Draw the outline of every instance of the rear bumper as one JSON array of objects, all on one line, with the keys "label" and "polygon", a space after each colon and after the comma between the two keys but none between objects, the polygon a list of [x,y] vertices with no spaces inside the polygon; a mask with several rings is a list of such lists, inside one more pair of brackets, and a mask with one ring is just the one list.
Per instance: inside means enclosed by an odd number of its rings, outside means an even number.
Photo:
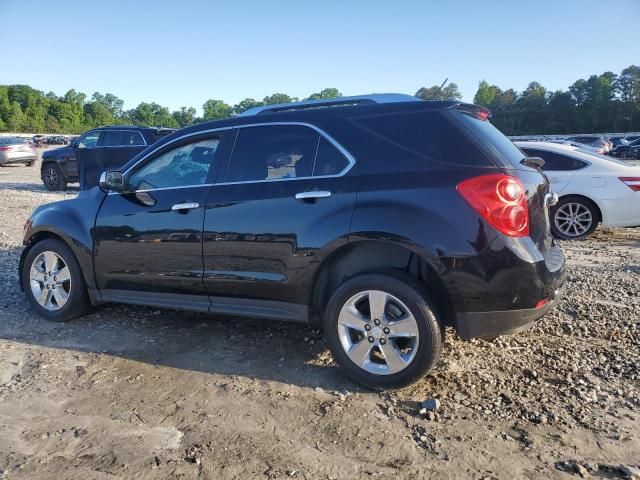
[{"label": "rear bumper", "polygon": [[554,300],[537,309],[529,309],[487,312],[466,312],[457,314],[457,333],[462,339],[467,339],[517,333],[527,329],[537,320],[544,316],[555,304]]}]

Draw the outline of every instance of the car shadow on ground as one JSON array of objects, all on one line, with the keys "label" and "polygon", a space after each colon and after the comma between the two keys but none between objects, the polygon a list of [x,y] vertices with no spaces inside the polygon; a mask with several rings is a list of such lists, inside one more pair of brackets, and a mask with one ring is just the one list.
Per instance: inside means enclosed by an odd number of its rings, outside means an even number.
[{"label": "car shadow on ground", "polygon": [[2,182],[2,178],[0,175],[0,190],[28,191],[31,192],[42,193],[55,195],[66,194],[77,194],[79,191],[79,185],[71,185],[62,191],[49,191],[42,183],[22,182]]},{"label": "car shadow on ground", "polygon": [[349,380],[333,362],[318,327],[293,323],[241,318],[122,305],[105,305],[97,307],[89,315],[64,323],[50,322],[40,317],[19,289],[17,270],[20,248],[0,248],[0,259],[15,272],[14,277],[0,281],[0,338],[43,347],[96,353],[180,369],[229,376],[242,376],[311,388],[320,387],[327,390],[339,390],[362,391],[359,387]]}]

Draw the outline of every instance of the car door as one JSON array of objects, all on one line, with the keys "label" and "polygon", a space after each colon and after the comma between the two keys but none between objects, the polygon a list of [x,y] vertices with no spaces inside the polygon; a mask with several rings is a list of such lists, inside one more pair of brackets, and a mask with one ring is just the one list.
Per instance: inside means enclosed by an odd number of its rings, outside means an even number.
[{"label": "car door", "polygon": [[127,130],[105,129],[102,133],[96,146],[90,150],[86,150],[86,158],[83,162],[84,169],[84,173],[80,180],[81,189],[84,190],[97,186],[99,182],[100,175],[103,171],[110,170],[117,170],[125,164],[137,154],[146,148],[146,142],[141,133],[136,130]]},{"label": "car door", "polygon": [[355,204],[358,175],[354,159],[331,139],[313,127],[297,124],[272,124],[239,127],[228,165],[211,191],[205,212],[203,253],[205,286],[212,299],[212,309],[226,297],[236,297],[303,304],[308,302],[307,293],[317,267],[328,252],[347,242],[352,214]]},{"label": "car door", "polygon": [[80,183],[81,190],[83,188],[83,177],[88,176],[85,172],[85,168],[90,165],[93,157],[93,153],[100,141],[102,130],[96,129],[85,133],[72,144],[74,152],[74,157],[67,160],[66,170],[67,178],[77,178]]},{"label": "car door", "polygon": [[190,295],[193,308],[207,309],[208,303],[202,279],[202,229],[205,203],[225,145],[225,132],[212,132],[205,134],[177,139],[152,152],[124,174],[125,193],[108,193],[99,211],[94,231],[94,260],[97,284],[104,297],[119,300],[124,296],[132,303],[144,297],[140,302],[171,306]]}]

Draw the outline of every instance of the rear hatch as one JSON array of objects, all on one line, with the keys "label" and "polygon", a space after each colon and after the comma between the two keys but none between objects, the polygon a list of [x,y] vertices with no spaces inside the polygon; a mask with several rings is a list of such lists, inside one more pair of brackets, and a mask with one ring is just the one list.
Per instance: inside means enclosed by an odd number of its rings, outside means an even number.
[{"label": "rear hatch", "polygon": [[462,104],[452,111],[452,116],[455,121],[460,123],[466,133],[480,146],[496,165],[508,171],[505,172],[518,178],[525,187],[529,211],[530,233],[531,238],[546,260],[550,260],[548,257],[553,244],[550,228],[549,220],[547,195],[550,191],[549,181],[540,169],[526,166],[520,163],[526,156],[518,147],[489,122],[489,111],[479,107]]}]

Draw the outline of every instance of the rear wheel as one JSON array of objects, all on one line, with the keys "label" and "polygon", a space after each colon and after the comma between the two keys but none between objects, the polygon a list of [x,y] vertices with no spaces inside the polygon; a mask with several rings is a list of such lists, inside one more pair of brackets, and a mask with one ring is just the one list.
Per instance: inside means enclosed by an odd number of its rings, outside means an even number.
[{"label": "rear wheel", "polygon": [[442,328],[428,299],[428,293],[422,284],[406,274],[384,272],[359,275],[347,281],[338,288],[331,298],[325,312],[325,335],[335,360],[353,380],[373,389],[391,389],[404,387],[421,379],[435,364],[439,358],[443,348]]},{"label": "rear wheel", "polygon": [[51,239],[46,239],[34,245],[28,253],[25,259],[22,274],[23,288],[30,302],[42,317],[54,321],[66,321],[88,312],[90,306],[83,276],[79,266],[73,254],[67,246],[59,240]]},{"label": "rear wheel", "polygon": [[42,179],[45,186],[48,190],[52,191],[65,190],[67,187],[67,181],[63,173],[61,168],[56,164],[48,164],[43,167],[42,172]]},{"label": "rear wheel", "polygon": [[561,199],[558,203],[552,210],[552,216],[551,229],[553,234],[557,237],[562,239],[573,240],[583,239],[591,235],[597,227],[599,220],[597,207],[591,200],[581,197],[568,196]]}]

